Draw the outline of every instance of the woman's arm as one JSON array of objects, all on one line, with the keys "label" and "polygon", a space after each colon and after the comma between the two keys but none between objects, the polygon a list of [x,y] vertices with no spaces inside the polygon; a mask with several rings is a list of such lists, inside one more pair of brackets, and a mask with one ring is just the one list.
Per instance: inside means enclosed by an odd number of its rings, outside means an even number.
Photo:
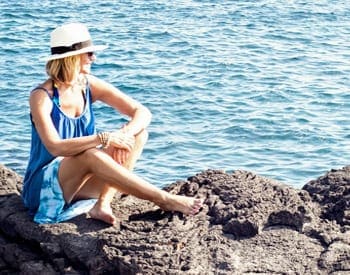
[{"label": "woman's arm", "polygon": [[33,121],[35,125],[37,131],[43,143],[47,149],[52,155],[57,156],[69,156],[78,154],[86,150],[97,146],[101,144],[100,138],[96,135],[86,136],[77,138],[65,139],[61,139],[53,123],[50,115],[52,108],[52,102],[47,93],[41,90],[36,90],[31,93],[30,100],[30,109]]},{"label": "woman's arm", "polygon": [[123,128],[124,131],[135,136],[143,130],[147,128],[151,120],[151,112],[144,106],[138,102],[134,100],[122,92],[112,85],[89,74],[88,78],[89,82],[92,92],[93,100],[99,100],[105,103],[119,111],[121,113],[129,117],[130,119],[129,123]]}]

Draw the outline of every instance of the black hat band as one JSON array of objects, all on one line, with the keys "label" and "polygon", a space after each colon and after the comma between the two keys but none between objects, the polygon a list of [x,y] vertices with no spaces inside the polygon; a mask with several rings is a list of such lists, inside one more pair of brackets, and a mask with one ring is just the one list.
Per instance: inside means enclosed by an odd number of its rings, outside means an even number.
[{"label": "black hat band", "polygon": [[90,40],[86,40],[88,41],[79,42],[74,44],[70,46],[64,46],[52,47],[51,50],[51,54],[62,54],[73,51],[79,50],[87,47],[92,46],[92,41]]}]

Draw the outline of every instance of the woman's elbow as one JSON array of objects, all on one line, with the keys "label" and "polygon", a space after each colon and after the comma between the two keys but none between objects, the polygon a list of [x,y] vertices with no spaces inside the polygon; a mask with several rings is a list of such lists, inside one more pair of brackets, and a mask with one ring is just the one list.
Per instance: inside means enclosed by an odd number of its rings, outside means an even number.
[{"label": "woman's elbow", "polygon": [[63,155],[62,152],[62,148],[61,148],[58,146],[51,145],[46,147],[48,151],[51,155],[55,156],[55,157]]},{"label": "woman's elbow", "polygon": [[136,112],[140,113],[139,114],[139,118],[140,116],[144,122],[148,125],[151,121],[152,117],[152,113],[151,112],[147,107],[143,105],[139,105]]},{"label": "woman's elbow", "polygon": [[58,142],[52,142],[48,144],[45,144],[46,148],[50,154],[56,157],[65,155],[65,146],[60,145]]},{"label": "woman's elbow", "polygon": [[144,107],[145,109],[146,116],[148,121],[151,122],[152,118],[152,114],[150,110],[146,107]]}]

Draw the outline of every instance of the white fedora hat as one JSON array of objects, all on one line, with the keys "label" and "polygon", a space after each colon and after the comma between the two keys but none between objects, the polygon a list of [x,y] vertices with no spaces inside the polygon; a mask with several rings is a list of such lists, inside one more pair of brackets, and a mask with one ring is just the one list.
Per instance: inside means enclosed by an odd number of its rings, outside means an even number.
[{"label": "white fedora hat", "polygon": [[51,33],[50,45],[51,47],[51,56],[44,59],[47,61],[57,59],[89,52],[99,51],[108,47],[104,45],[93,45],[91,37],[89,32],[86,26],[80,23],[69,23],[56,28]]}]

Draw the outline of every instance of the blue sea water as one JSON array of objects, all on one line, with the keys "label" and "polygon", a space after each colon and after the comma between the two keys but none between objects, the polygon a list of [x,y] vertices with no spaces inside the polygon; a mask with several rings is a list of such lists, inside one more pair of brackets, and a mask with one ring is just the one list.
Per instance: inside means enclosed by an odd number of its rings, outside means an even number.
[{"label": "blue sea water", "polygon": [[[150,138],[134,172],[159,186],[165,186],[177,180],[182,180],[206,169],[220,169],[230,172],[239,169],[247,170],[299,188],[310,180],[319,177],[332,168],[340,168],[350,163],[350,2],[333,0],[294,0],[180,1],[114,1],[110,0],[98,1],[87,0],[75,1],[24,1],[0,1],[0,162],[23,176],[27,164],[30,142],[30,131],[28,97],[30,90],[46,78],[44,57],[49,55],[49,33],[61,23],[77,21],[87,24],[96,44],[108,44],[110,48],[98,54],[92,73],[110,82],[148,107],[153,112],[153,120],[149,128]],[[112,130],[120,126],[125,118],[101,104],[96,104],[99,129]]]}]

